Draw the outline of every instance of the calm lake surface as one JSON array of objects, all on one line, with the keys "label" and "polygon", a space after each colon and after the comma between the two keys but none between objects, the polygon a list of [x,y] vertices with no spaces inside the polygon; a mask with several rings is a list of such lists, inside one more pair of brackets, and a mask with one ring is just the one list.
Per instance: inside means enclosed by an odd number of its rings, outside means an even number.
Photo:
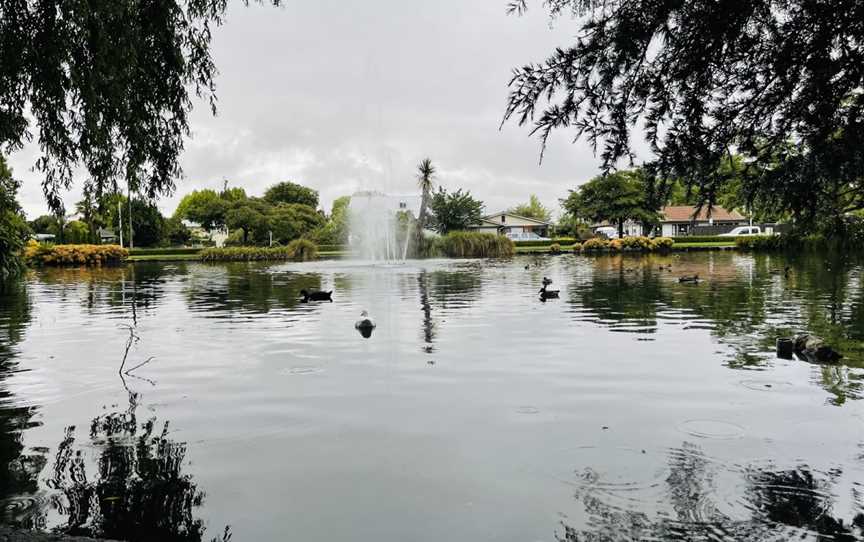
[{"label": "calm lake surface", "polygon": [[[299,264],[140,264],[97,270],[57,269],[34,272],[0,297],[0,521],[17,526],[140,540],[221,540],[230,532],[233,541],[379,541],[790,540],[858,540],[864,530],[864,271],[861,261],[824,256],[790,258],[703,252],[663,257],[518,257],[510,261],[427,261],[388,266],[336,260]],[[846,356],[841,365],[825,366],[775,358],[774,339],[801,330],[822,335]],[[334,303],[298,303],[300,288],[334,290]],[[562,298],[541,303],[536,294],[543,276],[551,277]],[[353,326],[364,308],[378,324],[370,339],[363,338]],[[677,276],[696,273],[706,281],[679,285]]]}]

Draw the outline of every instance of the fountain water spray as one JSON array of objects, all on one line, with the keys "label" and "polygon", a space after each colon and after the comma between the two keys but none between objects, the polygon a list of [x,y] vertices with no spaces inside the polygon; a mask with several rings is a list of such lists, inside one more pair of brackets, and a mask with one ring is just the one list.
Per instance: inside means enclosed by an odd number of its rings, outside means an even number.
[{"label": "fountain water spray", "polygon": [[365,260],[392,262],[404,261],[407,257],[413,235],[414,219],[418,212],[420,196],[401,196],[389,195],[379,192],[358,192],[352,196],[348,211],[349,225],[349,244],[355,257]]}]

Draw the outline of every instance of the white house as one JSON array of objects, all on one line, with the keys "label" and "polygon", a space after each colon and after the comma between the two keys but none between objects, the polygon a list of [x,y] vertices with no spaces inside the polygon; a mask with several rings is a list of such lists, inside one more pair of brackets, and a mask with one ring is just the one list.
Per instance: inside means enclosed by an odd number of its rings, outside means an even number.
[{"label": "white house", "polygon": [[550,227],[550,223],[543,221],[514,214],[506,211],[503,211],[482,217],[481,221],[477,224],[469,227],[471,231],[496,232],[502,234],[534,233],[541,236],[546,236]]}]

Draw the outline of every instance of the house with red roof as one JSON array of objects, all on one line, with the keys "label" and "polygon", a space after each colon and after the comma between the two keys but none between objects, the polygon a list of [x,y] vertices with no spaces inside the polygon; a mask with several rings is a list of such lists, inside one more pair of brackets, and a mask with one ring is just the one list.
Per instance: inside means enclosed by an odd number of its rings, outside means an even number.
[{"label": "house with red roof", "polygon": [[694,206],[666,206],[661,211],[661,236],[666,237],[674,237],[690,235],[695,227],[704,226],[712,226],[730,230],[738,226],[748,225],[749,220],[736,211],[723,208],[715,205],[710,208],[706,205],[699,209]]}]

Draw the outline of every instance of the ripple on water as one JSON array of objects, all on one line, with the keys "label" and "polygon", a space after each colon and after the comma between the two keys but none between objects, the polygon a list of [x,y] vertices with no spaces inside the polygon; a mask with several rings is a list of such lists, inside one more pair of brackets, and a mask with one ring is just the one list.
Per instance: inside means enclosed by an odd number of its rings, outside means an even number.
[{"label": "ripple on water", "polygon": [[693,419],[685,421],[678,425],[677,429],[682,432],[688,435],[708,439],[719,439],[723,440],[740,438],[744,435],[745,431],[744,427],[734,423],[721,420],[705,419]]},{"label": "ripple on water", "polygon": [[320,374],[325,372],[325,369],[320,367],[307,366],[303,367],[293,367],[281,370],[281,374],[291,376],[302,376]]},{"label": "ripple on water", "polygon": [[787,381],[774,380],[770,379],[748,379],[740,381],[740,383],[743,387],[757,391],[768,392],[777,392],[786,391],[792,388],[793,384]]}]

